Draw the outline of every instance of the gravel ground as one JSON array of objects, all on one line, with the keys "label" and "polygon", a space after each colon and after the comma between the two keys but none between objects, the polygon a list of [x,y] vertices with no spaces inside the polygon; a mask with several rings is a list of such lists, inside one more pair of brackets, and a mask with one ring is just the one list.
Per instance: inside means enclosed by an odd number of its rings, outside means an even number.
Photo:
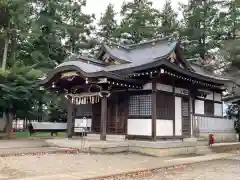
[{"label": "gravel ground", "polygon": [[119,179],[124,180],[240,180],[240,159],[239,157],[234,160],[226,159],[228,160],[220,160],[205,162],[194,164],[192,165],[182,166],[178,168],[169,170],[161,170],[158,172],[145,174],[145,175],[142,174],[131,177],[119,177]]},{"label": "gravel ground", "polygon": [[[135,169],[141,169],[155,167],[168,158],[160,158],[130,154],[100,155],[80,154],[49,154],[18,156],[0,157],[0,180],[25,178],[28,177],[32,180],[36,177],[53,175],[53,177],[57,175],[72,174],[76,174],[74,180],[80,179],[85,177],[107,175],[124,172]],[[240,156],[236,155],[234,158],[230,159],[205,162],[192,165],[181,165],[174,168],[169,168],[155,171],[154,173],[150,172],[146,172],[135,175],[108,178],[107,180],[184,180],[240,180]]]},{"label": "gravel ground", "polygon": [[50,175],[59,174],[63,174],[67,173],[69,174],[78,172],[81,177],[85,177],[91,175],[97,176],[102,175],[123,172],[136,168],[137,169],[146,167],[150,167],[150,168],[163,160],[163,158],[156,158],[147,156],[143,156],[134,154],[125,154],[105,155],[71,154],[47,154],[43,155],[39,155],[29,156],[31,155],[23,156],[14,156],[4,157],[0,158],[0,180],[6,178],[21,178],[25,177]]}]

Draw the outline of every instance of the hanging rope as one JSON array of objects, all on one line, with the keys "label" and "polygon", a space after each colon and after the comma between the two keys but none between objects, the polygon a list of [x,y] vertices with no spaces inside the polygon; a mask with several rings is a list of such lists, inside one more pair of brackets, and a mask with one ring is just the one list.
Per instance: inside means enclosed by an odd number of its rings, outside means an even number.
[{"label": "hanging rope", "polygon": [[68,94],[64,96],[68,99],[71,99],[73,104],[79,105],[82,104],[95,104],[100,102],[100,97],[98,92],[94,93],[91,93],[87,92],[89,93],[85,92],[87,93],[75,94]]}]

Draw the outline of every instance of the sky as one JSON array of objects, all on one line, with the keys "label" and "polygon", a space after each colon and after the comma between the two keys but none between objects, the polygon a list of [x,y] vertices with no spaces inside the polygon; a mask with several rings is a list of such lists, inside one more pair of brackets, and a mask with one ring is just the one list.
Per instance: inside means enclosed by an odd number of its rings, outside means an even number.
[{"label": "sky", "polygon": [[[111,3],[114,5],[116,11],[119,12],[121,8],[121,6],[124,1],[126,2],[133,1],[131,0],[87,0],[87,5],[83,12],[85,12],[89,14],[95,14],[97,20],[100,19],[102,12],[103,14],[108,4]],[[153,7],[159,9],[160,9],[163,7],[165,0],[151,0],[153,3]],[[174,9],[178,10],[178,2],[186,4],[189,1],[187,0],[170,0],[172,1],[172,5]]]}]

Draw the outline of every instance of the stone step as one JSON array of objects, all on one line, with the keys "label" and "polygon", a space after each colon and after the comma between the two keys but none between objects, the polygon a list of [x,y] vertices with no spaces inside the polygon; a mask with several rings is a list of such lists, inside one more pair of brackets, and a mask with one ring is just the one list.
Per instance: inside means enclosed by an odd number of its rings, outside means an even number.
[{"label": "stone step", "polygon": [[196,146],[196,154],[200,154],[203,155],[208,154],[212,154],[212,150],[208,147],[210,146]]},{"label": "stone step", "polygon": [[[108,141],[120,141],[125,140],[125,135],[107,135],[106,138]],[[86,140],[87,139],[99,140],[100,136],[100,134],[89,134],[86,136]]]},{"label": "stone step", "polygon": [[199,149],[209,149],[209,146],[203,145],[197,145],[196,148]]},{"label": "stone step", "polygon": [[198,137],[197,140],[200,141],[207,141],[207,139],[203,137]]},{"label": "stone step", "polygon": [[212,154],[214,153],[210,150],[199,150],[201,151],[196,151],[196,154],[201,155],[207,155]]},{"label": "stone step", "polygon": [[208,144],[208,141],[197,141],[197,146],[208,146],[209,142]]}]

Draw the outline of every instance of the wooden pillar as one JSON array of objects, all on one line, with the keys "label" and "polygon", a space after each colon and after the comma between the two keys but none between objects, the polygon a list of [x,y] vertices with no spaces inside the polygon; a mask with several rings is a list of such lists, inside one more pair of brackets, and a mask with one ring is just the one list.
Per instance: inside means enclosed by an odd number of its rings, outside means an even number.
[{"label": "wooden pillar", "polygon": [[238,136],[239,134],[238,139],[239,143],[240,141],[240,101],[237,102],[238,108],[238,121],[237,119],[238,125]]},{"label": "wooden pillar", "polygon": [[155,141],[156,141],[156,111],[157,113],[156,108],[157,93],[156,88],[156,82],[154,82],[156,81],[152,82],[152,140]]},{"label": "wooden pillar", "polygon": [[67,138],[72,138],[72,134],[73,120],[73,116],[74,106],[71,101],[72,100],[66,100],[68,101],[67,108]]},{"label": "wooden pillar", "polygon": [[101,121],[100,136],[100,140],[105,141],[106,141],[106,137],[107,121],[107,97],[105,96],[104,95],[101,99]]}]

